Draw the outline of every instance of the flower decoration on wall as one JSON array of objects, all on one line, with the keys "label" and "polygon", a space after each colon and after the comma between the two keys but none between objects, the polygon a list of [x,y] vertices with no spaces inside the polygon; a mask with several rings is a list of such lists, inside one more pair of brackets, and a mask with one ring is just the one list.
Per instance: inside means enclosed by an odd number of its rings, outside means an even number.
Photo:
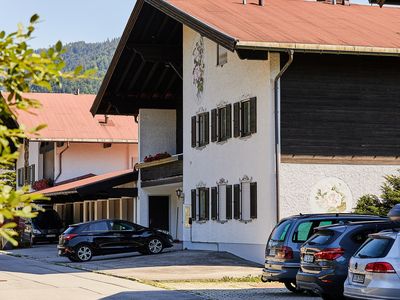
[{"label": "flower decoration on wall", "polygon": [[193,79],[193,84],[196,89],[196,95],[199,100],[201,98],[204,91],[204,87],[205,65],[205,55],[204,40],[202,36],[200,36],[200,37],[196,43],[195,42],[194,48],[192,53],[193,61],[194,64],[192,73]]},{"label": "flower decoration on wall", "polygon": [[153,156],[154,155],[149,155],[144,158],[144,162],[146,163],[154,161],[156,161],[167,158],[171,157],[171,155],[169,153],[165,152],[163,153],[157,153],[157,154]]},{"label": "flower decoration on wall", "polygon": [[351,209],[352,199],[352,195],[350,190],[347,184],[342,180],[338,178],[333,177],[329,177],[323,179],[316,184],[312,189],[310,196],[310,200],[311,210],[316,213],[340,213],[345,212]]},{"label": "flower decoration on wall", "polygon": [[35,181],[32,185],[32,189],[36,191],[39,191],[53,186],[53,181],[51,179],[47,179],[45,178]]}]

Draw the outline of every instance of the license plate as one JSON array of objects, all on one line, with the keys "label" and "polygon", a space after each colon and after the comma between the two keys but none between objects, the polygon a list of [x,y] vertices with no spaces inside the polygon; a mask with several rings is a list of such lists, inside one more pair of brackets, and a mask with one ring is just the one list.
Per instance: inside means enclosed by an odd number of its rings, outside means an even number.
[{"label": "license plate", "polygon": [[271,256],[275,256],[276,254],[276,250],[274,249],[270,249],[269,252],[270,257]]},{"label": "license plate", "polygon": [[314,256],[309,254],[305,254],[303,258],[303,261],[307,263],[313,263],[314,261]]},{"label": "license plate", "polygon": [[353,278],[352,281],[356,283],[360,283],[363,284],[365,280],[365,275],[361,274],[353,274]]},{"label": "license plate", "polygon": [[52,238],[57,236],[54,234],[49,234],[47,235],[46,236],[46,237],[51,238]]}]

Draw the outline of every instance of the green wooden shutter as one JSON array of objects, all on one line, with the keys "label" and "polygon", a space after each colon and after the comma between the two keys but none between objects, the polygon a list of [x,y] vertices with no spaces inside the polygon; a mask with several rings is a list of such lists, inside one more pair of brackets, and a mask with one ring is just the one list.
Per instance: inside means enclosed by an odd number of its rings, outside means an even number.
[{"label": "green wooden shutter", "polygon": [[232,105],[230,104],[229,103],[226,107],[226,135],[227,139],[231,138],[232,136]]},{"label": "green wooden shutter", "polygon": [[234,187],[234,204],[233,202],[234,206],[234,219],[240,219],[240,214],[241,210],[240,205],[240,186],[239,184],[235,184]]},{"label": "green wooden shutter", "polygon": [[205,112],[205,134],[204,132],[205,136],[205,145],[209,144],[210,140],[209,135],[210,130],[209,126],[210,128],[209,119],[209,115],[210,115],[208,111],[206,114]]},{"label": "green wooden shutter", "polygon": [[32,165],[31,166],[31,173],[30,182],[32,185],[35,181],[36,180],[35,175],[35,164],[34,164]]},{"label": "green wooden shutter", "polygon": [[217,141],[217,109],[213,109],[212,111],[211,109],[211,142],[213,142]]},{"label": "green wooden shutter", "polygon": [[217,187],[212,187],[211,190],[211,219],[213,220],[217,220],[218,218],[218,194]]},{"label": "green wooden shutter", "polygon": [[257,182],[251,182],[250,185],[250,218],[253,219],[257,218]]},{"label": "green wooden shutter", "polygon": [[257,114],[256,97],[254,97],[250,99],[250,132],[252,133],[256,133],[257,129]]},{"label": "green wooden shutter", "polygon": [[209,193],[210,195],[210,189],[208,188],[203,189],[205,190],[205,219],[208,220],[210,219],[210,198]]},{"label": "green wooden shutter", "polygon": [[240,135],[240,102],[236,102],[235,104],[234,102],[234,107],[233,119],[234,117],[233,123],[234,127],[233,129],[234,133],[234,137],[239,137]]},{"label": "green wooden shutter", "polygon": [[196,134],[197,124],[197,118],[196,116],[192,116],[191,121],[191,144],[194,149],[197,145],[197,138]]},{"label": "green wooden shutter", "polygon": [[226,188],[226,218],[227,220],[232,219],[232,185],[227,185]]},{"label": "green wooden shutter", "polygon": [[192,220],[197,220],[196,211],[196,189],[192,189],[191,192],[191,214]]}]

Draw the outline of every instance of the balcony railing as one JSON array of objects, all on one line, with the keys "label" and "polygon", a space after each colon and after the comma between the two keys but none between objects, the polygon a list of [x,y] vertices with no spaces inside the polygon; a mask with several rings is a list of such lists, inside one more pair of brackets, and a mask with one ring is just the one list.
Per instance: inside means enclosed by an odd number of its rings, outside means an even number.
[{"label": "balcony railing", "polygon": [[140,175],[141,187],[146,187],[162,185],[182,182],[183,168],[183,154],[178,154],[167,158],[149,162],[140,163],[136,165],[136,169],[140,170]]}]

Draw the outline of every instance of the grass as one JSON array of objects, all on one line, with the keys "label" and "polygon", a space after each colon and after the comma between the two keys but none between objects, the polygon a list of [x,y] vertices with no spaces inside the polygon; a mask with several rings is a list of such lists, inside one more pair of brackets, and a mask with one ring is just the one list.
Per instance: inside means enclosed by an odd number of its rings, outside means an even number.
[{"label": "grass", "polygon": [[195,282],[202,283],[226,283],[233,282],[231,283],[238,282],[249,282],[256,283],[261,282],[261,277],[259,276],[255,276],[247,275],[249,276],[241,277],[233,277],[225,276],[219,279],[200,279],[180,280],[169,280],[157,281],[155,282],[164,283],[197,283]]}]

